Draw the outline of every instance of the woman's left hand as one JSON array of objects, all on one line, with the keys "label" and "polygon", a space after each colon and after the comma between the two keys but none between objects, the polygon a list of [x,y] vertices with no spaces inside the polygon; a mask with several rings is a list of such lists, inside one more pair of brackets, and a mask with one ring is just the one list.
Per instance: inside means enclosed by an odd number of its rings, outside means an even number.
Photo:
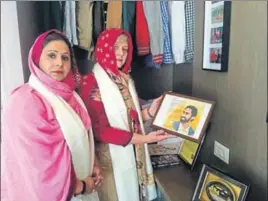
[{"label": "woman's left hand", "polygon": [[98,165],[100,164],[94,164],[92,176],[94,178],[96,187],[99,188],[101,186],[103,177],[102,175],[102,171],[100,166]]},{"label": "woman's left hand", "polygon": [[161,95],[161,96],[153,100],[152,104],[151,105],[148,109],[148,113],[149,112],[151,116],[155,116],[157,110],[160,105],[161,101],[162,101],[163,95]]}]

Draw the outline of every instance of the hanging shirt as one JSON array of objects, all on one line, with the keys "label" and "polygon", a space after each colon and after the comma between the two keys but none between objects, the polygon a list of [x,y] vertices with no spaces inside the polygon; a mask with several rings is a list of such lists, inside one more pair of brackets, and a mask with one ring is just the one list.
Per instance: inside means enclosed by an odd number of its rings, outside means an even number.
[{"label": "hanging shirt", "polygon": [[66,1],[65,4],[65,12],[64,27],[63,29],[70,42],[74,45],[78,45],[78,42],[76,28],[76,2],[74,1]]},{"label": "hanging shirt", "polygon": [[[94,1],[93,10],[93,41],[94,45],[96,44],[97,40],[98,37],[101,32],[105,30],[105,21],[106,17],[104,12],[105,2],[103,1]],[[107,9],[107,6],[106,7]]]},{"label": "hanging shirt", "polygon": [[151,52],[153,56],[153,60],[155,64],[162,64],[163,60],[163,48],[164,44],[163,39],[163,28],[161,14],[160,1],[142,1],[145,15],[147,22],[149,30],[150,38],[150,46]]},{"label": "hanging shirt", "polygon": [[142,1],[136,1],[136,42],[138,55],[141,56],[148,55],[150,52],[150,39],[148,26],[144,12],[143,7]]},{"label": "hanging shirt", "polygon": [[107,16],[106,29],[113,28],[121,28],[122,26],[122,1],[109,1],[108,3]]},{"label": "hanging shirt", "polygon": [[130,33],[133,43],[133,58],[137,57],[136,56],[137,50],[135,39],[135,27],[136,21],[135,17],[136,17],[135,13],[136,7],[136,2],[134,1],[122,1],[122,26],[123,26],[122,28]]},{"label": "hanging shirt", "polygon": [[156,64],[154,63],[152,54],[150,54],[146,56],[144,62],[146,67],[148,67],[160,69],[161,68],[161,64]]},{"label": "hanging shirt", "polygon": [[184,55],[186,43],[185,23],[185,7],[184,9],[185,2],[183,1],[170,1],[169,4],[170,12],[171,20],[170,18],[171,26],[171,32],[172,48],[173,56],[176,64],[183,63],[184,63]]},{"label": "hanging shirt", "polygon": [[123,29],[127,31],[131,34],[132,38],[133,39],[135,35],[135,10],[136,6],[135,1],[124,1],[122,2],[123,14],[123,20],[122,18],[123,24]]},{"label": "hanging shirt", "polygon": [[78,44],[80,48],[87,50],[89,50],[91,46],[92,40],[92,28],[93,30],[92,21],[92,14],[93,2],[89,1],[77,1],[76,7],[77,21],[77,28]]},{"label": "hanging shirt", "polygon": [[169,29],[169,17],[168,6],[168,2],[166,1],[161,1],[160,3],[162,15],[163,31],[164,39],[164,48],[163,63],[168,64],[174,63],[173,62],[173,58],[172,53]]},{"label": "hanging shirt", "polygon": [[188,62],[193,62],[194,54],[194,47],[195,29],[195,1],[186,1],[185,4],[185,13],[186,31],[186,42],[185,57],[185,61]]},{"label": "hanging shirt", "polygon": [[[44,32],[51,29],[57,29],[61,31],[63,31],[63,27],[64,17],[63,18],[64,12],[64,7],[62,7],[59,1],[40,1],[36,4],[35,11],[36,17],[38,28],[38,29],[40,32]],[[63,4],[65,3],[63,2],[62,2]]]}]

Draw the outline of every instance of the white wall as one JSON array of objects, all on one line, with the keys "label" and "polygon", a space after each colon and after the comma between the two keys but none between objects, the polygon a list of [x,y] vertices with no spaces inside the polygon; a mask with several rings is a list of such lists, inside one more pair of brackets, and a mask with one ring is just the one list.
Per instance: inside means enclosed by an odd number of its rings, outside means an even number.
[{"label": "white wall", "polygon": [[24,83],[23,72],[21,52],[18,23],[17,10],[16,1],[1,1],[1,109],[7,102],[7,98],[9,93],[15,88],[20,85]]}]

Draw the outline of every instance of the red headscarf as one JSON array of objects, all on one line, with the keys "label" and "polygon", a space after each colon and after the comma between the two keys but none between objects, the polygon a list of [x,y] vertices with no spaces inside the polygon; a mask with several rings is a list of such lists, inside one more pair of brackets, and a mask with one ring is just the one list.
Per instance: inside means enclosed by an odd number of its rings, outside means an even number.
[{"label": "red headscarf", "polygon": [[96,45],[95,49],[95,53],[96,61],[101,65],[104,70],[114,74],[115,76],[119,76],[119,72],[117,68],[116,61],[116,57],[114,51],[114,45],[117,39],[121,34],[125,34],[128,38],[128,54],[126,62],[123,67],[122,71],[126,74],[130,73],[131,68],[132,54],[133,50],[133,46],[131,36],[127,31],[121,29],[115,28],[111,28],[113,29],[108,29],[102,32],[99,36]]}]

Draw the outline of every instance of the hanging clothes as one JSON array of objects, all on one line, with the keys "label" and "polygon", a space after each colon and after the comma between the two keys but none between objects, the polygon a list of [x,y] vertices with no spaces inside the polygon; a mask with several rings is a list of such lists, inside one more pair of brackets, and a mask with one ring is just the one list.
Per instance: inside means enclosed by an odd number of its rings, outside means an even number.
[{"label": "hanging clothes", "polygon": [[144,60],[145,66],[146,67],[154,68],[159,69],[161,68],[161,64],[155,64],[153,60],[153,56],[150,52],[150,54],[146,56]]},{"label": "hanging clothes", "polygon": [[107,17],[108,5],[109,1],[108,0],[104,0],[104,5],[103,3],[104,8],[103,12],[104,12],[103,16],[104,14],[104,31],[106,29],[107,21]]},{"label": "hanging clothes", "polygon": [[76,2],[74,1],[66,1],[65,4],[65,11],[64,26],[63,30],[66,35],[71,43],[74,45],[78,45],[78,42],[76,28]]},{"label": "hanging clothes", "polygon": [[185,14],[186,32],[186,41],[185,58],[185,62],[193,62],[194,54],[194,50],[195,26],[195,1],[186,1],[185,4]]},{"label": "hanging clothes", "polygon": [[170,18],[171,26],[171,32],[172,48],[173,56],[176,64],[183,63],[184,61],[184,55],[186,43],[185,24],[185,7],[184,9],[185,2],[183,1],[170,1],[169,4],[170,13],[171,19]]},{"label": "hanging clothes", "polygon": [[101,32],[105,30],[105,25],[104,6],[104,2],[102,1],[94,1],[93,10],[93,40],[94,46],[95,46],[98,37]]},{"label": "hanging clothes", "polygon": [[115,28],[121,28],[122,26],[122,1],[109,1],[108,3],[107,16],[106,29]]},{"label": "hanging clothes", "polygon": [[78,46],[83,49],[87,50],[91,50],[90,49],[92,42],[92,28],[93,30],[92,21],[92,16],[93,2],[91,1],[78,1],[76,2],[76,6],[77,26],[77,30]]},{"label": "hanging clothes", "polygon": [[150,39],[148,26],[144,12],[143,7],[142,1],[136,1],[136,28],[135,33],[136,31],[136,35],[135,40],[136,38],[137,52],[140,57],[141,56],[148,55],[150,52]]},{"label": "hanging clothes", "polygon": [[63,32],[64,21],[65,15],[65,1],[59,1],[60,7],[60,29],[57,30],[61,30]]},{"label": "hanging clothes", "polygon": [[63,31],[63,20],[62,16],[64,11],[64,6],[62,9],[60,2],[58,1],[37,1],[39,2],[35,2],[36,17],[38,22],[37,24],[38,26],[38,30],[40,30],[40,32],[44,32],[51,29],[57,29],[61,31]]},{"label": "hanging clothes", "polygon": [[169,32],[170,26],[169,28],[170,19],[168,18],[170,18],[168,10],[168,2],[166,1],[161,1],[160,3],[162,15],[163,31],[164,39],[164,48],[163,63],[168,64],[174,63],[173,62],[172,50],[170,36],[170,30]]},{"label": "hanging clothes", "polygon": [[136,2],[134,1],[123,1],[122,4],[122,28],[130,33],[132,39],[133,47],[133,59],[137,57],[137,48],[135,38],[135,33],[136,15],[135,11],[136,9]]},{"label": "hanging clothes", "polygon": [[155,64],[162,64],[163,60],[163,45],[164,47],[163,38],[163,30],[162,19],[161,14],[160,1],[142,1],[145,15],[147,22],[149,30],[150,38],[150,49],[153,56],[153,60]]},{"label": "hanging clothes", "polygon": [[123,29],[127,31],[131,34],[132,40],[134,39],[135,33],[135,22],[136,24],[135,17],[136,17],[135,12],[136,6],[135,1],[123,1],[122,7],[123,11],[123,19],[122,17],[123,25]]}]

